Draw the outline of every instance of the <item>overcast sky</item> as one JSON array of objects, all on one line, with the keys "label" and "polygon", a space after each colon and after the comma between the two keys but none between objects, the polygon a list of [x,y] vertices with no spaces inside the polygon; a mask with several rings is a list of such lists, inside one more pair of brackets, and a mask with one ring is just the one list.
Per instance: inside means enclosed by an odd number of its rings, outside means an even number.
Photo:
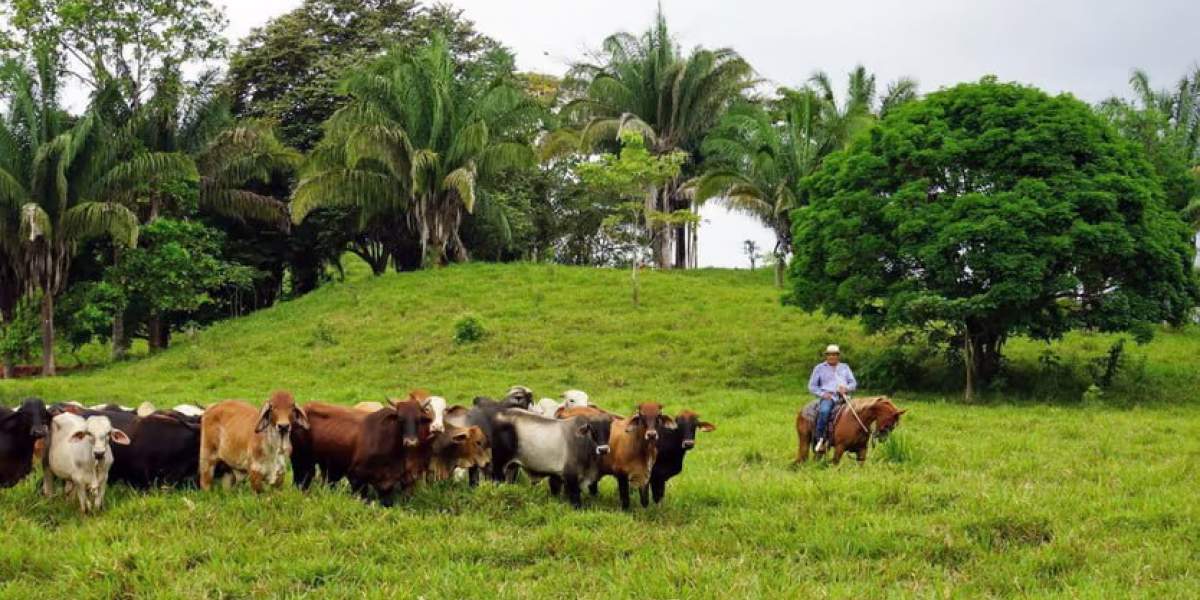
[{"label": "overcast sky", "polygon": [[[852,2],[792,0],[662,0],[669,23],[682,46],[733,47],[770,82],[789,85],[801,84],[815,69],[826,70],[839,82],[859,62],[877,75],[879,88],[902,75],[916,78],[924,92],[992,73],[1001,78],[1035,85],[1052,92],[1068,91],[1091,103],[1125,91],[1132,68],[1146,68],[1156,86],[1169,86],[1200,58],[1197,28],[1200,23],[1200,0],[885,0]],[[561,75],[570,63],[615,30],[642,31],[651,23],[656,3],[651,0],[452,0],[479,29],[515,50],[520,69]],[[766,250],[774,246],[773,236],[752,220],[712,207],[704,209],[699,258],[701,266],[747,266],[741,242],[753,238]],[[226,2],[230,26],[227,34],[233,42],[270,18],[301,4],[298,0],[246,0]]]}]

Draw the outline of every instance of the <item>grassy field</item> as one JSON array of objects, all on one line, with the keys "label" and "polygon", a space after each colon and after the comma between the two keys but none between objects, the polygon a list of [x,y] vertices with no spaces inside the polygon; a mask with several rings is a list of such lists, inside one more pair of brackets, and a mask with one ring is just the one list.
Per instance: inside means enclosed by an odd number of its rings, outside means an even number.
[{"label": "grassy field", "polygon": [[[9,405],[28,393],[54,400],[205,403],[231,396],[261,401],[272,388],[289,387],[300,399],[352,403],[423,385],[459,403],[521,383],[548,397],[577,386],[603,406],[624,410],[638,401],[659,400],[672,412],[691,407],[719,428],[701,438],[661,506],[622,513],[611,479],[601,485],[601,496],[576,513],[541,487],[485,485],[474,491],[453,484],[423,488],[391,511],[363,504],[342,488],[302,494],[291,488],[258,497],[246,489],[206,494],[193,490],[135,493],[117,486],[101,515],[81,519],[62,498],[41,499],[32,478],[0,494],[0,597],[524,597],[653,598],[756,597],[1198,597],[1200,587],[1200,509],[1196,479],[1200,452],[1200,334],[1194,329],[1162,333],[1150,345],[1130,348],[1130,372],[1099,402],[1080,403],[1076,392],[1047,399],[1038,390],[1067,390],[1112,343],[1112,336],[1076,335],[1052,346],[1019,340],[1012,344],[1011,387],[1027,390],[1015,395],[991,394],[971,407],[935,393],[897,393],[895,402],[910,410],[891,445],[878,448],[867,466],[792,468],[794,411],[805,399],[806,376],[824,343],[840,342],[851,365],[892,342],[864,335],[857,325],[783,308],[766,272],[646,273],[641,309],[631,307],[625,272],[530,265],[472,265],[437,271],[350,280],[243,319],[219,324],[159,355],[49,380],[0,381],[0,400]],[[467,313],[478,315],[490,334],[478,343],[455,345],[452,323]]]}]

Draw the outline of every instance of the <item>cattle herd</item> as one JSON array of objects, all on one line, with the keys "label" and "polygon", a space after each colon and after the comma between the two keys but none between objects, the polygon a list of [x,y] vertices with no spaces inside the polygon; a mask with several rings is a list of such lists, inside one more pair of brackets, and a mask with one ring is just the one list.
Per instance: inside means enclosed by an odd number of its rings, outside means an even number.
[{"label": "cattle herd", "polygon": [[512,484],[522,469],[533,483],[546,478],[552,496],[565,492],[573,507],[581,506],[583,488],[596,496],[598,480],[609,474],[617,480],[622,508],[630,508],[630,487],[637,489],[642,506],[663,499],[667,481],[682,471],[685,454],[694,447],[696,432],[716,429],[689,410],[670,418],[657,403],[641,403],[629,417],[600,409],[580,390],[568,390],[559,401],[544,399],[535,403],[531,390],[515,385],[501,400],[477,396],[471,406],[448,406],[446,400],[423,390],[412,390],[405,399],[360,403],[352,407],[313,402],[298,406],[289,391],[275,391],[261,407],[233,399],[204,407],[181,405],[161,411],[147,402],[135,409],[113,404],[86,407],[74,402],[46,405],[41,399],[27,398],[16,410],[0,407],[0,488],[13,486],[41,466],[43,495],[54,496],[61,481],[64,495],[86,514],[101,509],[109,480],[137,488],[194,485],[209,491],[216,481],[227,487],[246,479],[257,493],[282,485],[290,464],[294,485],[307,491],[315,480],[331,486],[345,478],[354,494],[390,507],[397,496],[421,482],[466,479],[472,487],[483,478]]}]

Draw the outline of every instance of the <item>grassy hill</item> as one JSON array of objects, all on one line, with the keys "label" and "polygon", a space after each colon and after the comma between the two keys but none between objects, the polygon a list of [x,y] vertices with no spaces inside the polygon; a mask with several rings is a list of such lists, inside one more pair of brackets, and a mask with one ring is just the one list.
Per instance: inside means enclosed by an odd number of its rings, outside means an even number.
[{"label": "grassy hill", "polygon": [[[1020,340],[1012,344],[1011,386],[1020,396],[989,395],[985,404],[965,407],[936,394],[896,394],[897,403],[909,409],[894,446],[879,448],[866,466],[792,468],[794,410],[806,400],[805,379],[823,344],[837,341],[855,366],[893,343],[885,338],[864,336],[857,324],[783,308],[766,272],[646,273],[641,308],[631,307],[626,272],[536,265],[471,265],[430,272],[353,278],[291,302],[178,339],[164,354],[53,379],[0,382],[0,399],[9,405],[28,393],[54,400],[207,403],[231,396],[261,401],[272,388],[290,388],[300,399],[352,403],[425,386],[459,403],[521,383],[548,397],[578,387],[603,406],[624,411],[640,400],[661,401],[671,413],[689,407],[719,426],[703,435],[662,506],[622,514],[610,479],[584,511],[574,512],[540,487],[484,485],[474,492],[452,484],[423,489],[391,511],[360,503],[343,488],[303,494],[291,489],[256,497],[249,491],[111,491],[103,515],[81,519],[61,498],[40,499],[32,479],[0,494],[0,520],[7,530],[0,551],[0,597],[91,597],[134,596],[231,597],[308,594],[317,597],[571,597],[860,596],[1192,596],[1196,590],[1200,513],[1195,502],[1200,337],[1195,330],[1164,332],[1150,345],[1130,348],[1129,365],[1103,403],[1042,402],[1042,391],[1076,390],[1115,337],[1079,334],[1053,347]],[[476,344],[455,344],[453,323],[466,313],[478,316],[489,334]]]}]

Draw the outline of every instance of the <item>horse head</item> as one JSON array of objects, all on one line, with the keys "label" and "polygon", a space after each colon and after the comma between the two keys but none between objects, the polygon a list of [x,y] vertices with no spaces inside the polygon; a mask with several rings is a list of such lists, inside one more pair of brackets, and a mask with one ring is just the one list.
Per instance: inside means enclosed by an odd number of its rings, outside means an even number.
[{"label": "horse head", "polygon": [[884,396],[877,399],[871,404],[870,409],[876,423],[876,438],[880,441],[884,441],[891,432],[900,422],[900,417],[907,411],[900,409],[894,405],[889,397]]}]

